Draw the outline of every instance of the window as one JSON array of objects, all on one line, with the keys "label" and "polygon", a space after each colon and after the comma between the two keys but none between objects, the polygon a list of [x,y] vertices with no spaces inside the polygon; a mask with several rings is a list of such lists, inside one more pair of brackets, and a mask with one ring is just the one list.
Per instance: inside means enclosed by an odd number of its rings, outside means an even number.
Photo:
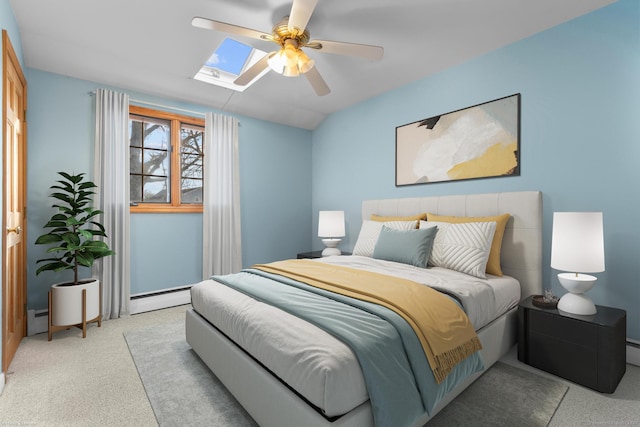
[{"label": "window", "polygon": [[203,150],[204,120],[130,105],[130,188],[131,212],[202,212],[203,180]]}]

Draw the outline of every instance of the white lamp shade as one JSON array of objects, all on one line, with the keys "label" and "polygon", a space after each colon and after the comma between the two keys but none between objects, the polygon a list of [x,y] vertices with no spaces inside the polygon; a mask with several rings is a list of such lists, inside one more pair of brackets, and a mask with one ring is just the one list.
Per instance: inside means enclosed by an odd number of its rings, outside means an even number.
[{"label": "white lamp shade", "polygon": [[345,236],[345,230],[344,211],[319,211],[318,232],[318,236],[326,238],[340,238]]},{"label": "white lamp shade", "polygon": [[551,267],[558,270],[579,273],[593,273],[605,271],[603,228],[603,217],[602,212],[554,212],[551,251]]}]

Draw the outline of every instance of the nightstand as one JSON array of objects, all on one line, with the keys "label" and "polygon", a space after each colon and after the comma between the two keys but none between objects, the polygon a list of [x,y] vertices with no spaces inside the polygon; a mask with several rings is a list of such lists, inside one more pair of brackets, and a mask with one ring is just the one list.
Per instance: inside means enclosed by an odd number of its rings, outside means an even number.
[{"label": "nightstand", "polygon": [[543,309],[532,305],[532,296],[520,303],[518,309],[518,360],[553,374],[603,393],[613,393],[626,370],[626,310],[600,306],[596,306],[598,312],[594,315],[577,315],[561,312],[556,309]]},{"label": "nightstand", "polygon": [[[298,253],[297,255],[297,259],[308,259],[321,258],[322,256],[322,250],[318,250],[320,251],[315,251],[302,253]],[[351,253],[349,252],[342,252],[341,255],[351,255]]]}]

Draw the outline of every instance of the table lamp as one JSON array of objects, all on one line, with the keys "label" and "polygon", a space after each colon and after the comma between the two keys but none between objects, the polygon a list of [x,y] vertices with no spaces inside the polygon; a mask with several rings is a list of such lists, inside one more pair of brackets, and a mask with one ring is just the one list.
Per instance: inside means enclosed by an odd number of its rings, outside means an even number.
[{"label": "table lamp", "polygon": [[558,274],[558,278],[563,287],[569,292],[559,299],[557,310],[580,315],[591,315],[596,313],[595,304],[584,294],[595,285],[597,278],[583,273],[596,273],[605,271],[603,231],[603,217],[602,212],[554,212],[553,221],[551,256],[551,267],[565,272]]},{"label": "table lamp", "polygon": [[345,230],[344,211],[319,211],[318,231],[318,235],[322,240],[326,247],[322,252],[322,256],[340,255],[341,251],[337,246],[341,240],[341,238],[345,236]]}]

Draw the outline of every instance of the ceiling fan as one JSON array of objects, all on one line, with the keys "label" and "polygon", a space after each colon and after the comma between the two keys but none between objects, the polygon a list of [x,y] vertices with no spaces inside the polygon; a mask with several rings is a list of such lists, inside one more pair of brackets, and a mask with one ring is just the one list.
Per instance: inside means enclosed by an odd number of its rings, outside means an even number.
[{"label": "ceiling fan", "polygon": [[292,6],[290,15],[285,17],[273,27],[271,34],[231,24],[199,17],[194,17],[192,21],[193,26],[276,43],[280,46],[280,50],[271,52],[251,66],[233,82],[237,85],[244,86],[248,84],[268,67],[274,71],[285,76],[296,76],[304,74],[318,96],[330,94],[330,89],[314,65],[314,60],[309,58],[302,49],[304,47],[314,49],[324,53],[361,57],[372,60],[381,60],[384,51],[382,47],[369,45],[321,40],[310,40],[310,33],[306,27],[315,8],[318,0],[294,0]]}]

